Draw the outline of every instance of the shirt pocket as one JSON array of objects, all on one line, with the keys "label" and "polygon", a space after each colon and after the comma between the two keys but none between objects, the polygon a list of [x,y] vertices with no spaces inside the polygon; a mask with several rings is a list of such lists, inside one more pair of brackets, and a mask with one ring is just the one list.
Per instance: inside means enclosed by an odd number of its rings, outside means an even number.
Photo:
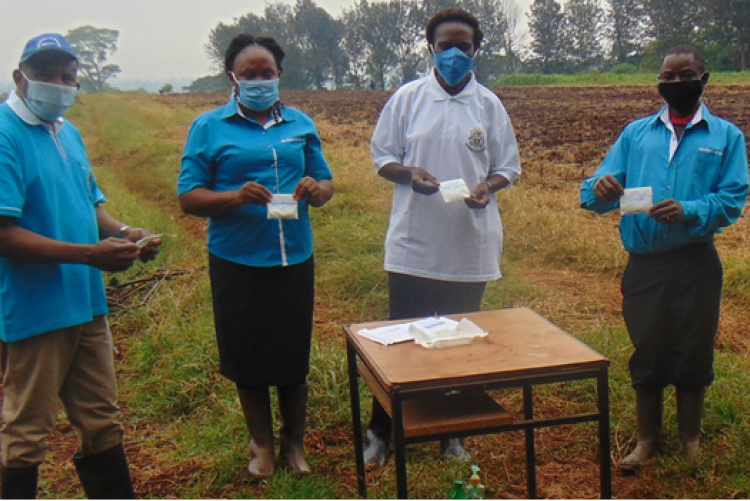
[{"label": "shirt pocket", "polygon": [[694,174],[693,183],[694,187],[698,188],[700,195],[703,195],[714,186],[720,174],[723,160],[723,151],[708,147],[700,147],[696,153],[693,160],[693,170]]},{"label": "shirt pocket", "polygon": [[719,168],[723,159],[723,150],[720,150],[708,147],[700,147],[697,152],[694,158],[694,167],[696,171],[704,172],[709,169],[714,169]]},{"label": "shirt pocket", "polygon": [[72,179],[76,187],[80,189],[80,195],[87,197],[92,203],[95,202],[99,195],[98,195],[92,169],[89,163],[74,157],[70,159],[70,168],[75,174]]},{"label": "shirt pocket", "polygon": [[278,163],[278,167],[280,171],[295,171],[304,172],[305,164],[305,149],[307,145],[307,136],[303,134],[282,139],[275,145]]}]

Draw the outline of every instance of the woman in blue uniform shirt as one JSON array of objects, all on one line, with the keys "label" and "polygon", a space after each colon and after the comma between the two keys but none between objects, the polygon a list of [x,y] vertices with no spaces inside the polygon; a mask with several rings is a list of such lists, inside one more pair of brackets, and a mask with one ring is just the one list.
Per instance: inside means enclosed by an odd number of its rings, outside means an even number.
[{"label": "woman in blue uniform shirt", "polygon": [[[303,454],[307,402],[309,363],[314,297],[313,243],[308,208],[323,206],[333,195],[332,173],[321,152],[321,142],[311,119],[305,113],[280,105],[278,87],[284,52],[274,39],[243,34],[233,38],[225,54],[225,69],[235,91],[228,104],[199,116],[192,124],[184,150],[177,191],[184,213],[210,218],[208,241],[210,275],[221,373],[235,383],[251,437],[249,473],[259,479],[271,475],[274,467],[274,439],[269,387],[276,385],[281,417],[280,454],[295,473],[306,474],[312,471]],[[286,215],[277,220],[273,215],[281,207]],[[287,197],[285,205],[276,205],[280,195]]]}]

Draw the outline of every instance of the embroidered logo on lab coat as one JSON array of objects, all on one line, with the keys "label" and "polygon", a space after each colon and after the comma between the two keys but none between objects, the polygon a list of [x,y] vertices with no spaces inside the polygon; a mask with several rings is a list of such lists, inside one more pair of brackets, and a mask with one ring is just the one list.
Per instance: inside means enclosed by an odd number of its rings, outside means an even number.
[{"label": "embroidered logo on lab coat", "polygon": [[480,126],[476,126],[470,130],[468,139],[466,145],[473,151],[483,151],[486,147],[486,142],[485,135],[483,130]]}]

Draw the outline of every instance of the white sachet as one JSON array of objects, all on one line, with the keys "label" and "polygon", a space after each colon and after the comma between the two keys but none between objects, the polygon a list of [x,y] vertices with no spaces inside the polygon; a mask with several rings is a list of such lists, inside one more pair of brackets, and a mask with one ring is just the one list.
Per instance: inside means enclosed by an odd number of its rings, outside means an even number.
[{"label": "white sachet", "polygon": [[620,211],[622,215],[634,214],[648,212],[653,204],[653,195],[651,187],[644,187],[638,188],[625,189],[623,194],[620,199]]},{"label": "white sachet", "polygon": [[163,234],[154,234],[156,235],[152,235],[144,237],[138,240],[135,244],[139,249],[142,248],[146,246],[153,241],[154,241],[161,238]]},{"label": "white sachet", "polygon": [[267,206],[267,219],[298,219],[298,202],[294,199],[292,194],[274,194],[271,201]]},{"label": "white sachet", "polygon": [[463,179],[460,178],[442,182],[441,182],[439,188],[445,202],[449,203],[463,200],[469,197],[471,193],[468,187]]}]

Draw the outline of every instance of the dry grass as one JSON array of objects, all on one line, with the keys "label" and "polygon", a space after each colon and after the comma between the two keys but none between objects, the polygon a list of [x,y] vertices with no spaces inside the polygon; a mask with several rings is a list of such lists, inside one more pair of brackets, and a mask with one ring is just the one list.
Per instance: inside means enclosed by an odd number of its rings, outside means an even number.
[{"label": "dry grass", "polygon": [[[375,176],[369,154],[369,138],[387,92],[311,92],[282,94],[283,100],[313,116],[334,172],[337,195],[328,206],[314,212],[318,287],[308,449],[318,474],[302,482],[280,473],[267,482],[251,483],[244,474],[246,436],[232,387],[217,374],[205,267],[204,220],[182,217],[173,194],[181,147],[192,115],[225,103],[226,96],[88,96],[75,112],[93,157],[102,167],[98,174],[117,214],[163,226],[171,241],[157,267],[192,272],[162,285],[146,307],[120,317],[115,330],[121,352],[120,381],[126,412],[128,454],[134,462],[134,476],[139,494],[158,498],[301,497],[356,497],[341,325],[385,317],[387,308],[387,290],[382,264],[382,247],[390,209],[390,185]],[[651,87],[583,89],[506,88],[498,90],[516,127],[525,173],[515,186],[498,194],[505,230],[504,279],[489,286],[484,308],[528,305],[611,358],[612,454],[614,461],[627,453],[634,439],[634,417],[626,367],[630,348],[620,314],[619,282],[627,258],[618,240],[616,215],[600,217],[578,209],[579,182],[594,170],[625,123],[658,107],[658,97]],[[750,295],[750,224],[745,217],[716,240],[727,273],[721,330],[717,343],[720,373],[716,389],[709,393],[706,422],[707,442],[701,464],[674,460],[674,402],[668,402],[669,453],[653,470],[635,478],[616,476],[613,482],[615,497],[629,498],[750,496],[746,475],[737,472],[732,461],[749,461],[750,432],[741,417],[748,408],[741,396],[750,349],[746,308]],[[594,428],[588,424],[539,431],[537,435],[539,495],[550,498],[595,498],[599,492]],[[469,439],[492,498],[525,498],[525,457],[521,432]],[[466,468],[441,458],[432,443],[408,448],[411,496],[440,497],[447,493],[453,479],[466,475]],[[712,89],[707,96],[713,112],[730,118],[750,133],[750,89],[730,86]],[[550,415],[592,406],[590,387],[554,386],[536,394],[538,411]],[[44,467],[46,496],[77,495],[70,468]],[[370,475],[371,496],[390,497],[396,491],[393,461]],[[52,438],[56,465],[74,448],[74,438],[63,423]],[[518,413],[521,395],[512,391],[495,396],[509,409]],[[150,275],[142,269],[122,281]]]}]

